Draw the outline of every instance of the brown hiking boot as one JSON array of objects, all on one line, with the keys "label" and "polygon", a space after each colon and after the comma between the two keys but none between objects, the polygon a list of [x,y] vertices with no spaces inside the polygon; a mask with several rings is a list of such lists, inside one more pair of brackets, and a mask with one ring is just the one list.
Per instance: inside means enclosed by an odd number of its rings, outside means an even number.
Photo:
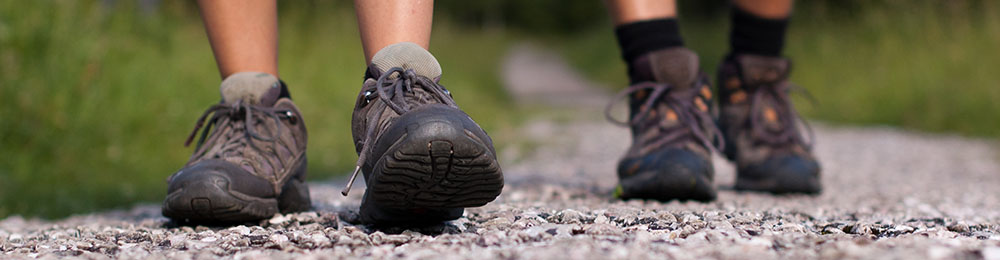
[{"label": "brown hiking boot", "polygon": [[364,173],[367,188],[362,201],[359,214],[362,222],[376,224],[432,224],[461,217],[465,207],[478,207],[494,200],[503,189],[503,177],[491,139],[470,117],[459,109],[448,91],[440,83],[441,69],[435,58],[427,51],[413,43],[398,43],[386,47],[375,54],[366,74],[366,79],[358,97],[352,121],[352,131],[359,157],[357,169],[344,193],[348,192],[358,170]]},{"label": "brown hiking boot", "polygon": [[820,179],[820,166],[811,153],[811,138],[808,143],[799,130],[798,116],[788,96],[793,87],[788,81],[790,62],[785,58],[751,55],[740,55],[726,60],[720,68],[719,81],[722,85],[719,89],[721,112],[719,124],[726,137],[726,156],[737,164],[738,175],[735,188],[739,190],[751,190],[778,193],[817,193],[821,192]]},{"label": "brown hiking boot", "polygon": [[715,150],[719,133],[712,118],[712,95],[707,76],[699,71],[698,57],[689,49],[678,47],[652,52],[638,59],[631,65],[633,77],[649,79],[655,79],[655,82],[636,82],[616,96],[616,101],[629,96],[631,116],[629,122],[618,122],[611,118],[609,113],[611,105],[605,110],[612,122],[631,127],[634,142],[618,165],[619,184],[615,195],[624,199],[636,198],[661,200],[688,199],[707,201],[715,199],[716,193],[713,183],[714,170],[711,161],[711,152]]},{"label": "brown hiking boot", "polygon": [[162,214],[178,222],[219,223],[249,222],[272,217],[275,213],[307,210],[311,206],[308,189],[304,182],[306,171],[306,147],[307,133],[299,111],[288,96],[286,87],[274,75],[254,72],[241,72],[228,77],[221,84],[222,100],[219,104],[211,106],[199,119],[187,141],[189,145],[200,128],[204,127],[193,155],[183,168],[168,178],[168,194],[163,204]]}]

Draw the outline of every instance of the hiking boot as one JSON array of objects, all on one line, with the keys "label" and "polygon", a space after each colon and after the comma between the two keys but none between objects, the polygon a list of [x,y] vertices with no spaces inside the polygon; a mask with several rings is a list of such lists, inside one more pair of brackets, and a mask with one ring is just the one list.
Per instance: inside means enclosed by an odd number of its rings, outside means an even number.
[{"label": "hiking boot", "polygon": [[617,95],[615,101],[629,96],[630,119],[626,122],[619,122],[610,117],[610,104],[605,112],[611,121],[631,128],[633,143],[617,166],[619,181],[615,195],[623,199],[652,199],[664,201],[675,199],[709,201],[715,199],[716,193],[713,183],[714,170],[711,161],[711,152],[717,150],[716,144],[719,134],[712,118],[712,94],[707,76],[699,71],[698,57],[691,50],[681,47],[677,47],[653,52],[639,58],[630,66],[633,79],[654,79],[654,81],[638,81]]},{"label": "hiking boot", "polygon": [[775,193],[817,193],[821,192],[820,179],[820,166],[811,153],[811,137],[808,143],[799,129],[799,118],[788,96],[791,91],[797,89],[787,81],[790,68],[790,61],[783,58],[752,55],[740,55],[726,59],[720,68],[719,81],[723,86],[719,88],[721,112],[719,124],[725,136],[727,158],[736,163],[738,173],[735,188],[741,190],[765,191]]},{"label": "hiking boot", "polygon": [[231,223],[256,221],[272,217],[276,213],[308,210],[311,206],[308,189],[304,182],[306,173],[306,147],[307,133],[299,111],[291,100],[283,83],[271,74],[252,72],[242,72],[231,75],[222,82],[221,89],[223,100],[218,104],[211,106],[198,120],[186,143],[190,144],[199,130],[204,126],[194,152],[187,164],[180,170],[168,178],[168,194],[162,206],[162,214],[178,222],[215,223]]},{"label": "hiking boot", "polygon": [[499,195],[503,187],[503,177],[491,139],[470,117],[458,108],[449,91],[439,84],[441,69],[435,58],[427,51],[415,44],[406,42],[387,46],[375,54],[368,68],[363,86],[358,96],[352,120],[352,131],[359,158],[355,173],[343,194],[347,194],[359,170],[363,173],[367,187],[361,203],[359,215],[362,222],[372,224],[433,224],[461,217],[465,207],[478,207],[492,201]]}]

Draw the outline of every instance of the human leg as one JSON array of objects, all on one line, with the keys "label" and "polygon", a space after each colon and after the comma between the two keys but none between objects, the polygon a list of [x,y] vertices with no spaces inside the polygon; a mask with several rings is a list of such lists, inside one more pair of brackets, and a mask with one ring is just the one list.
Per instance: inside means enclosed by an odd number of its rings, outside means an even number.
[{"label": "human leg", "polygon": [[794,4],[794,0],[733,0],[734,7],[738,8],[763,19],[787,19],[790,15],[793,9]]},{"label": "human leg", "polygon": [[615,98],[629,99],[629,120],[618,123],[631,127],[634,142],[618,164],[619,185],[615,195],[626,199],[631,198],[664,200],[679,199],[712,200],[717,195],[713,183],[714,170],[711,163],[711,152],[715,150],[717,135],[711,116],[711,92],[706,75],[700,72],[698,57],[690,50],[683,47],[673,1],[629,0],[608,0],[608,5],[616,25],[615,31],[632,85]]},{"label": "human leg", "polygon": [[370,63],[375,53],[392,44],[403,42],[412,42],[427,50],[429,45],[433,14],[433,0],[412,0],[388,1],[356,0],[355,6],[366,62]]},{"label": "human leg", "polygon": [[661,19],[667,19],[676,18],[677,14],[675,0],[607,0],[606,3],[608,7],[615,26],[620,26],[625,24],[643,21]]},{"label": "human leg", "polygon": [[734,0],[731,17],[730,50],[732,54],[750,54],[776,57],[781,55],[785,40],[785,36],[793,4],[792,0]]},{"label": "human leg", "polygon": [[725,156],[736,163],[737,173],[736,189],[763,191],[778,193],[817,193],[821,191],[819,164],[812,154],[812,140],[800,127],[798,115],[788,96],[794,87],[788,81],[791,64],[788,59],[781,57],[788,20],[793,4],[791,0],[734,0],[730,41],[731,49],[719,70],[720,126],[725,135],[727,146]]},{"label": "human leg", "polygon": [[249,71],[263,72],[278,76],[278,32],[276,0],[199,0],[198,3],[212,49],[222,78],[238,72]]},{"label": "human leg", "polygon": [[490,137],[470,117],[460,110],[447,89],[439,83],[442,75],[440,65],[426,49],[429,41],[432,2],[423,0],[405,1],[370,1],[355,1],[368,66],[364,83],[358,97],[352,120],[352,132],[359,157],[355,173],[344,192],[346,196],[358,172],[362,173],[367,186],[359,212],[361,223],[401,225],[433,224],[461,217],[465,207],[481,206],[495,199],[503,188],[503,177]]},{"label": "human leg", "polygon": [[305,183],[306,149],[306,129],[300,113],[291,100],[286,86],[277,77],[277,30],[275,5],[273,1],[201,1],[202,14],[223,81],[220,87],[223,101],[210,107],[199,119],[187,142],[191,143],[202,128],[194,153],[184,167],[169,177],[167,195],[162,208],[163,215],[179,223],[200,223],[225,224],[255,221],[270,217],[275,213],[306,210],[311,207],[308,189]]}]

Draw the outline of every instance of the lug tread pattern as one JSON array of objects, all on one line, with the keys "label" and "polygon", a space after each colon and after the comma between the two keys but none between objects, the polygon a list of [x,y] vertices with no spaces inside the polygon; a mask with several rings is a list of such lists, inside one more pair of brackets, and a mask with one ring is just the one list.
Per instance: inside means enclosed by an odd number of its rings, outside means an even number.
[{"label": "lug tread pattern", "polygon": [[492,201],[499,195],[503,185],[503,177],[499,165],[485,145],[466,137],[459,137],[457,142],[463,142],[457,145],[449,140],[437,140],[426,142],[403,143],[394,151],[386,155],[376,166],[376,177],[370,191],[373,199],[381,205],[396,208],[422,208],[437,209],[475,207],[482,206]]}]

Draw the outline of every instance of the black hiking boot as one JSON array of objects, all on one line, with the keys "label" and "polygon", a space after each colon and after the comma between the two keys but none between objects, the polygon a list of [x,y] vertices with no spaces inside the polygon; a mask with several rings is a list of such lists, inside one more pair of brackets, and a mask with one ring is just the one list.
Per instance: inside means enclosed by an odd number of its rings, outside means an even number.
[{"label": "black hiking boot", "polygon": [[735,162],[738,172],[735,188],[739,190],[765,191],[775,193],[800,193],[815,194],[821,192],[820,177],[820,166],[811,153],[811,137],[808,143],[799,130],[798,116],[788,96],[790,91],[796,88],[787,81],[791,63],[785,58],[750,55],[740,55],[728,57],[721,66],[719,73],[719,82],[723,85],[719,89],[721,112],[719,124],[725,135],[727,158]]},{"label": "black hiking boot", "polygon": [[[435,58],[427,51],[415,44],[406,42],[390,45],[376,53],[366,73],[366,79],[357,99],[352,121],[352,130],[359,158],[357,168],[363,173],[367,188],[360,207],[360,221],[370,224],[395,225],[419,225],[434,224],[461,217],[466,207],[478,207],[494,200],[503,189],[503,177],[491,139],[470,117],[459,109],[448,91],[440,83],[441,69]],[[350,187],[344,190],[345,196]]]},{"label": "black hiking boot", "polygon": [[[707,77],[699,69],[698,59],[695,53],[683,47],[677,47],[653,52],[639,58],[629,67],[634,84],[617,95],[616,101],[629,95],[630,118],[628,122],[619,122],[609,117],[611,121],[632,128],[633,143],[618,165],[619,184],[615,195],[623,199],[688,200],[710,201],[717,197],[713,182],[714,171],[710,155],[715,149],[719,133],[712,118],[712,94]],[[644,82],[640,79],[653,79]]]},{"label": "black hiking boot", "polygon": [[162,214],[178,223],[230,224],[257,221],[271,217],[276,213],[308,210],[311,206],[308,189],[304,181],[306,173],[306,147],[307,133],[299,111],[292,102],[283,83],[274,76],[266,73],[242,72],[227,77],[221,84],[222,100],[219,104],[211,106],[199,119],[186,144],[190,143],[204,125],[194,153],[183,168],[168,178],[168,194],[162,206]]}]

